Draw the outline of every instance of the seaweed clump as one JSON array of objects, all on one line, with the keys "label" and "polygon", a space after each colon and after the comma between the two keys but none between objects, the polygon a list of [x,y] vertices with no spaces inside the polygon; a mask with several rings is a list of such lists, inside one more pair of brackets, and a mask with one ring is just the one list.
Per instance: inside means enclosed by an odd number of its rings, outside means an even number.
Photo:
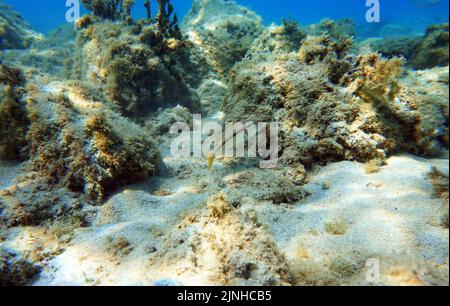
[{"label": "seaweed clump", "polygon": [[25,81],[25,79],[20,69],[10,67],[0,63],[0,158],[19,160],[23,158],[22,149],[27,145],[26,137],[27,129],[29,124],[27,114],[26,106],[22,100],[23,88]]}]

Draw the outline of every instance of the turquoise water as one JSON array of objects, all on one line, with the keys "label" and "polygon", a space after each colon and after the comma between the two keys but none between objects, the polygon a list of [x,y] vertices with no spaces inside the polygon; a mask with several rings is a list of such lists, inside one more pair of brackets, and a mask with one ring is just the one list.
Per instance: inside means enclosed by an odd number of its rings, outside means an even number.
[{"label": "turquoise water", "polygon": [[[361,27],[365,27],[365,32],[374,31],[388,24],[401,24],[403,31],[420,34],[428,24],[440,23],[448,21],[449,0],[380,0],[381,8],[381,24],[369,24],[365,22],[365,15],[366,9],[365,0],[280,0],[276,1],[268,0],[238,0],[237,2],[254,10],[263,17],[266,24],[274,22],[278,23],[284,18],[289,17],[296,20],[303,25],[317,22],[324,18],[351,18]],[[46,34],[59,25],[65,23],[66,0],[2,0],[6,3],[12,4],[36,30]],[[180,17],[185,16],[192,4],[192,0],[172,0],[175,7]],[[139,3],[143,0],[137,0],[138,4],[133,13],[138,17],[144,15],[144,8]]]}]

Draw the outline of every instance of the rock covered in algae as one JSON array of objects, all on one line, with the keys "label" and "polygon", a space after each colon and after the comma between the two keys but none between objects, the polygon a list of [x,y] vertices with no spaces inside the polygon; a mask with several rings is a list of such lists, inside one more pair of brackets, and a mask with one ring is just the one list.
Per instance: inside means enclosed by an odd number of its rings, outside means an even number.
[{"label": "rock covered in algae", "polygon": [[77,82],[75,83],[49,85],[51,89],[49,93],[37,93],[31,97],[32,101],[29,106],[31,126],[28,134],[30,159],[32,168],[48,178],[56,185],[67,186],[70,190],[82,192],[95,201],[101,201],[107,193],[124,184],[147,178],[155,173],[159,157],[152,141],[144,131],[132,122],[114,112],[107,103],[90,96],[89,87]]},{"label": "rock covered in algae", "polygon": [[84,7],[92,12],[96,16],[106,19],[114,20],[131,18],[131,10],[135,4],[135,0],[82,0]]},{"label": "rock covered in algae", "polygon": [[306,38],[307,34],[306,30],[300,26],[297,22],[290,20],[283,20],[282,25],[271,24],[269,27],[265,28],[259,37],[254,41],[249,50],[248,54],[261,53],[261,52],[274,53],[286,53],[300,50],[299,49],[302,41]]},{"label": "rock covered in algae", "polygon": [[[2,128],[1,133],[9,136],[2,138],[2,152],[19,154],[20,148],[25,152],[22,157],[29,160],[30,170],[38,172],[40,176],[47,178],[52,186],[66,187],[70,190],[83,193],[94,201],[101,201],[107,193],[126,183],[144,179],[154,174],[158,160],[158,154],[152,141],[147,133],[129,120],[114,112],[112,106],[90,87],[80,82],[55,83],[44,85],[39,81],[30,81],[26,92],[27,100],[17,96],[7,96],[1,108],[0,116],[8,120],[1,120]],[[14,133],[8,134],[13,126]],[[18,134],[14,139],[10,136]]]},{"label": "rock covered in algae", "polygon": [[336,40],[339,40],[354,37],[356,36],[356,26],[352,19],[345,18],[345,19],[334,20],[330,19],[324,19],[319,22],[321,23],[311,25],[306,28],[308,34],[316,36],[321,36],[325,35],[330,37]]},{"label": "rock covered in algae", "polygon": [[[355,56],[350,54],[351,41],[347,39],[336,41],[326,36],[308,36],[302,44],[299,51],[280,54],[263,54],[245,59],[231,70],[231,93],[228,97],[223,108],[227,119],[233,121],[267,121],[276,120],[282,122],[281,158],[283,162],[292,165],[300,163],[307,166],[312,164],[346,160],[366,161],[378,158],[383,158],[397,151],[409,150],[423,154],[436,154],[433,143],[438,139],[437,133],[430,137],[430,130],[445,131],[447,119],[428,122],[425,115],[434,109],[445,109],[442,103],[446,99],[445,94],[437,101],[431,97],[426,104],[419,98],[414,99],[413,90],[407,91],[403,90],[398,80],[401,72],[403,62],[400,58],[386,59],[375,53]],[[434,83],[443,90],[449,89],[447,83]],[[419,106],[409,103],[413,99]],[[443,117],[448,118],[444,111]]]},{"label": "rock covered in algae", "polygon": [[390,58],[397,56],[403,56],[407,61],[407,65],[417,70],[448,66],[449,62],[449,26],[447,22],[446,24],[434,25],[428,27],[424,36],[420,37],[396,37],[381,39],[369,39],[361,43],[360,48],[363,51],[368,49],[372,51],[376,51],[380,53],[384,56]]},{"label": "rock covered in algae", "polygon": [[430,26],[426,31],[425,36],[416,50],[415,54],[411,59],[411,64],[414,68],[419,69],[423,69],[432,68],[438,66],[448,66],[449,62],[449,25],[447,22],[446,24]]},{"label": "rock covered in algae", "polygon": [[198,59],[192,45],[187,41],[174,37],[167,38],[160,33],[156,24],[138,24],[128,25],[121,23],[113,23],[104,20],[100,20],[79,31],[77,41],[77,49],[72,68],[72,78],[84,80],[103,88],[107,96],[124,115],[136,117],[143,116],[150,112],[167,105],[182,105],[194,110],[199,108],[199,99],[195,91],[198,86],[205,69],[201,59]]},{"label": "rock covered in algae", "polygon": [[230,70],[235,63],[239,62],[246,54],[253,41],[263,32],[262,18],[254,12],[244,7],[237,5],[234,1],[212,0],[197,0],[193,3],[192,8],[184,20],[183,25],[183,30],[189,37],[192,41],[202,47],[209,56],[216,70],[220,72],[226,72]]},{"label": "rock covered in algae", "polygon": [[34,43],[31,47],[26,50],[5,50],[2,54],[2,61],[5,63],[12,64],[18,66],[23,66],[36,69],[42,72],[47,73],[62,78],[66,78],[70,77],[68,69],[73,65],[73,59],[75,51],[75,40],[76,34],[72,24],[66,24],[54,30],[46,37],[39,41]]},{"label": "rock covered in algae", "polygon": [[0,50],[9,49],[24,49],[30,47],[33,43],[38,41],[42,39],[42,35],[39,34],[32,30],[32,29],[22,18],[17,12],[13,11],[12,6],[0,3]]}]

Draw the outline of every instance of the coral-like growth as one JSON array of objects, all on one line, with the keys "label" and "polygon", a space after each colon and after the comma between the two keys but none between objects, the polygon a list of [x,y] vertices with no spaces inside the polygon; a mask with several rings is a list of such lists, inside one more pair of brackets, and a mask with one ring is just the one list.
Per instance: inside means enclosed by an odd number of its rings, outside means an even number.
[{"label": "coral-like growth", "polygon": [[362,55],[357,57],[355,65],[355,69],[351,77],[352,84],[349,87],[352,91],[362,98],[367,101],[373,100],[381,102],[391,101],[396,97],[399,92],[400,88],[398,84],[397,79],[401,72],[404,61],[400,58],[394,58],[390,60],[384,59],[377,53],[371,53],[373,54]]}]

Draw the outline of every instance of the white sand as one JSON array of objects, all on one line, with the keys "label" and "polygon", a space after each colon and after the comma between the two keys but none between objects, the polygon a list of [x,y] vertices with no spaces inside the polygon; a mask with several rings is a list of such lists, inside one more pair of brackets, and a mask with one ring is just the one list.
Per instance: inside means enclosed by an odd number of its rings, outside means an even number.
[{"label": "white sand", "polygon": [[[429,274],[437,273],[446,267],[448,273],[449,232],[440,225],[439,220],[446,208],[442,201],[434,198],[431,184],[426,176],[432,165],[448,173],[448,160],[441,159],[429,160],[404,155],[390,158],[387,165],[378,173],[366,175],[363,164],[348,162],[335,163],[320,169],[306,186],[312,195],[302,202],[278,205],[245,198],[247,185],[243,184],[241,190],[243,197],[240,216],[248,216],[250,212],[255,212],[264,229],[249,246],[259,245],[265,241],[273,241],[294,273],[298,273],[309,282],[326,283],[350,270],[354,271],[341,283],[366,284],[364,263],[371,258],[379,259],[382,268],[380,284],[412,284],[427,283]],[[264,252],[255,247],[254,256],[244,251],[234,250],[234,239],[240,240],[232,222],[210,223],[206,201],[223,187],[222,179],[227,173],[219,167],[212,173],[207,172],[205,162],[165,160],[171,169],[184,169],[185,174],[131,186],[115,195],[100,210],[94,226],[77,231],[73,240],[62,254],[54,258],[35,285],[199,285],[220,284],[223,279],[218,267],[223,254],[227,258],[239,257],[239,261],[246,260],[262,264]],[[324,229],[329,222],[343,222],[347,228],[343,235],[330,234]],[[204,241],[208,235],[214,235],[225,251],[219,251]],[[236,279],[236,284],[260,284],[261,274],[244,281]],[[122,237],[132,247],[123,251],[113,245]],[[152,191],[170,189],[173,195],[155,196]],[[239,224],[245,224],[244,217]]]}]

